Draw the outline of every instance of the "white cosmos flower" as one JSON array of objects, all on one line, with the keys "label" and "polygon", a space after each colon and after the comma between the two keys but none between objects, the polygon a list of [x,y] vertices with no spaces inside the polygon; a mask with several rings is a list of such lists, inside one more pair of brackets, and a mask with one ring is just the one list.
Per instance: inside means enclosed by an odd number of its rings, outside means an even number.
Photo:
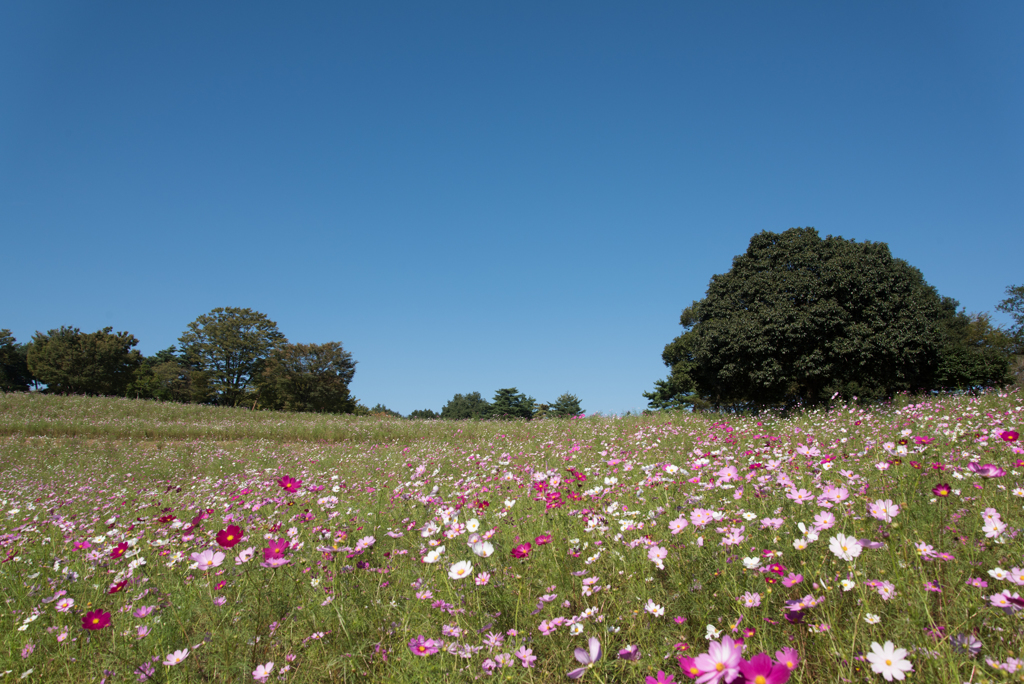
[{"label": "white cosmos flower", "polygon": [[466,524],[466,528],[468,532],[473,533],[477,532],[480,525],[479,521],[475,518],[469,520]]},{"label": "white cosmos flower", "polygon": [[839,558],[846,561],[851,561],[861,553],[862,547],[856,538],[839,533],[829,539],[830,542],[829,547],[830,551]]},{"label": "white cosmos flower", "polygon": [[890,683],[894,678],[901,681],[905,679],[904,673],[913,670],[912,664],[905,658],[907,651],[901,648],[897,649],[891,641],[886,641],[883,647],[876,642],[871,643],[871,652],[866,655],[866,659],[870,662],[872,671],[881,675]]},{"label": "white cosmos flower", "polygon": [[648,600],[645,606],[645,610],[652,615],[656,617],[664,616],[665,612],[665,608],[655,603],[652,599],[648,599]]},{"label": "white cosmos flower", "polygon": [[470,561],[460,561],[451,566],[448,574],[451,579],[455,580],[464,578],[472,575],[472,566]]},{"label": "white cosmos flower", "polygon": [[480,557],[486,558],[492,555],[494,551],[494,547],[490,542],[484,541],[480,541],[471,545],[473,552]]}]

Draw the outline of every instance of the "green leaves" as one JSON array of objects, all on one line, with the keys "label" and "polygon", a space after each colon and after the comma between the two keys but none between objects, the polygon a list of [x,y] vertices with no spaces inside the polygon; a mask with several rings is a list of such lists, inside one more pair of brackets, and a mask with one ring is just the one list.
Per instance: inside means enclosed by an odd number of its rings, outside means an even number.
[{"label": "green leaves", "polygon": [[278,331],[276,323],[268,319],[266,315],[247,308],[216,308],[189,324],[188,329],[179,339],[183,363],[186,367],[204,372],[209,379],[210,389],[216,402],[225,405],[238,405],[247,399],[249,391],[269,354],[277,346],[287,342],[285,336]]},{"label": "green leaves", "polygon": [[753,237],[746,252],[734,258],[731,271],[712,277],[705,298],[690,305],[680,317],[686,332],[667,346],[662,358],[672,370],[669,379],[657,382],[654,391],[645,394],[652,408],[671,408],[703,401],[719,407],[742,408],[813,405],[828,401],[835,393],[874,401],[901,392],[940,387],[940,379],[955,376],[968,383],[997,377],[992,372],[974,373],[986,364],[961,364],[943,375],[939,373],[942,350],[955,343],[948,324],[956,315],[956,301],[940,297],[917,269],[891,255],[885,243],[860,242],[829,236],[822,240],[813,228],[794,228],[781,233],[763,232]]},{"label": "green leaves", "polygon": [[0,333],[0,391],[27,391],[33,379],[27,364],[27,344],[18,345],[13,335],[9,329],[2,329]]},{"label": "green leaves", "polygon": [[112,333],[111,326],[90,334],[83,334],[78,328],[62,327],[44,334],[37,332],[28,348],[27,357],[28,369],[39,381],[47,385],[47,392],[65,394],[124,395],[142,361],[141,353],[133,349],[139,341],[127,332]]},{"label": "green leaves", "polygon": [[338,413],[352,413],[356,407],[356,400],[350,396],[348,386],[354,375],[356,363],[349,352],[344,351],[340,342],[329,342],[322,344],[282,344],[271,353],[259,378],[260,402],[264,407],[292,411],[304,411]]}]

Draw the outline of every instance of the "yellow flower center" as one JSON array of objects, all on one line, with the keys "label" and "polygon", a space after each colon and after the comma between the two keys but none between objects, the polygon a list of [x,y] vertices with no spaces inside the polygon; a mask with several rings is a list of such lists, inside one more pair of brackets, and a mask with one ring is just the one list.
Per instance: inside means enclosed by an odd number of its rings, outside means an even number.
[{"label": "yellow flower center", "polygon": [[756,684],[766,684],[767,680],[766,679],[763,675],[757,675],[754,680]]},{"label": "yellow flower center", "polygon": [[720,672],[724,670],[724,664],[722,663],[716,663],[715,667],[718,672]]},{"label": "yellow flower center", "polygon": [[888,666],[892,666],[892,661],[888,659],[886,661],[886,665]]}]

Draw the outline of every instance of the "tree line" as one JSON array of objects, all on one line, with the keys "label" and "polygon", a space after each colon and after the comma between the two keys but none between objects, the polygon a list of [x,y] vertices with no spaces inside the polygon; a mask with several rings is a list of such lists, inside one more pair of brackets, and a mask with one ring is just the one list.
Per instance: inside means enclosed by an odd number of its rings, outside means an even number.
[{"label": "tree line", "polygon": [[1015,324],[1007,328],[994,326],[988,313],[967,314],[953,298],[940,296],[917,269],[892,256],[886,243],[861,242],[831,236],[821,239],[814,228],[794,228],[781,233],[765,231],[753,237],[746,252],[734,258],[730,271],[712,277],[704,297],[684,309],[679,321],[685,331],[665,346],[662,358],[670,373],[645,395],[651,409],[752,410],[820,405],[842,396],[843,400],[880,401],[906,391],[912,393],[947,390],[974,391],[1024,381],[1024,286],[1010,286],[996,309],[1010,314]]},{"label": "tree line", "polygon": [[[138,340],[128,332],[114,332],[110,326],[89,334],[71,326],[36,333],[29,342],[20,345],[8,329],[0,330],[0,391],[27,391],[41,387],[46,393],[121,396],[168,401],[291,411],[402,416],[381,404],[364,407],[349,391],[357,363],[338,341],[319,344],[291,344],[269,317],[250,308],[217,308],[191,322],[176,344],[147,358],[137,350]],[[467,395],[457,394],[438,414],[428,409],[414,411],[409,418],[523,418],[575,416],[581,413],[578,398],[567,393],[550,404],[541,404],[512,388],[499,390],[491,403],[481,398],[478,392]]]}]

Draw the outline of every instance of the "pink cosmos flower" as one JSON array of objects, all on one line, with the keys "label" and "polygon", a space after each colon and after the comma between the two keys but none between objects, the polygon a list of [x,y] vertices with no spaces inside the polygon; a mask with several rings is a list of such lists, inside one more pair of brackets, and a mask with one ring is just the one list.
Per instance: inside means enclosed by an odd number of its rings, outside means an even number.
[{"label": "pink cosmos flower", "polygon": [[669,528],[672,534],[676,535],[680,533],[687,527],[688,523],[685,517],[681,516],[669,522]]},{"label": "pink cosmos flower", "polygon": [[794,487],[788,490],[786,496],[791,500],[799,504],[803,504],[814,500],[814,496],[810,492],[803,488],[798,489]]},{"label": "pink cosmos flower", "polygon": [[528,556],[532,549],[532,545],[528,542],[517,546],[513,549],[511,553],[513,557],[520,558],[524,558]]},{"label": "pink cosmos flower", "polygon": [[588,641],[588,650],[577,647],[574,652],[574,656],[582,666],[569,672],[567,676],[571,679],[578,679],[600,659],[602,652],[601,646],[598,640],[594,637],[590,637]]},{"label": "pink cosmos flower", "polygon": [[181,662],[189,656],[189,649],[180,649],[168,654],[162,663],[166,666],[173,666]]},{"label": "pink cosmos flower", "polygon": [[56,605],[56,610],[61,613],[68,612],[75,603],[73,598],[68,597],[60,600]]},{"label": "pink cosmos flower", "polygon": [[538,546],[547,544],[552,541],[552,535],[540,535],[535,538],[535,542]]},{"label": "pink cosmos flower", "polygon": [[223,562],[225,558],[225,554],[221,552],[209,549],[199,553],[195,553],[191,554],[191,558],[197,565],[197,570],[205,571],[220,566]]},{"label": "pink cosmos flower", "polygon": [[760,684],[783,684],[789,680],[790,671],[785,664],[777,663],[773,664],[771,659],[767,654],[761,653],[756,655],[748,661],[742,660],[739,665],[739,670],[747,682],[756,682]]},{"label": "pink cosmos flower", "polygon": [[802,574],[790,573],[787,577],[783,578],[782,582],[784,586],[788,588],[796,585],[803,581],[803,578]]},{"label": "pink cosmos flower", "polygon": [[283,557],[284,552],[291,546],[287,538],[281,538],[263,550],[264,558],[266,560]]},{"label": "pink cosmos flower", "polygon": [[261,664],[257,666],[256,670],[253,671],[253,678],[257,681],[263,683],[267,681],[274,667],[274,663],[272,661],[265,664]]},{"label": "pink cosmos flower", "polygon": [[887,523],[891,522],[899,513],[899,506],[895,504],[889,499],[884,500],[879,500],[868,504],[868,511],[871,516],[877,519]]},{"label": "pink cosmos flower", "polygon": [[720,642],[711,642],[707,653],[701,654],[694,659],[694,663],[701,673],[695,684],[717,684],[722,681],[731,682],[739,675],[739,664],[741,660],[741,648],[728,636],[724,636]]},{"label": "pink cosmos flower", "polygon": [[537,657],[532,654],[532,649],[529,649],[522,645],[518,650],[514,652],[515,657],[519,659],[523,667],[528,668],[534,667]]},{"label": "pink cosmos flower", "polygon": [[426,639],[422,634],[409,641],[408,646],[413,655],[420,656],[429,656],[438,652],[440,644],[432,639]]},{"label": "pink cosmos flower", "polygon": [[670,674],[666,674],[663,670],[659,670],[656,677],[648,676],[645,677],[645,684],[675,684],[674,676]]},{"label": "pink cosmos flower", "polygon": [[799,654],[795,649],[788,647],[775,652],[775,657],[776,661],[785,666],[788,670],[792,671],[796,669],[800,662]]},{"label": "pink cosmos flower", "polygon": [[831,512],[823,511],[814,516],[814,529],[819,532],[829,529],[835,525],[835,517]]},{"label": "pink cosmos flower", "polygon": [[297,493],[302,484],[302,480],[297,480],[289,476],[284,476],[278,480],[278,484],[289,493]]}]

